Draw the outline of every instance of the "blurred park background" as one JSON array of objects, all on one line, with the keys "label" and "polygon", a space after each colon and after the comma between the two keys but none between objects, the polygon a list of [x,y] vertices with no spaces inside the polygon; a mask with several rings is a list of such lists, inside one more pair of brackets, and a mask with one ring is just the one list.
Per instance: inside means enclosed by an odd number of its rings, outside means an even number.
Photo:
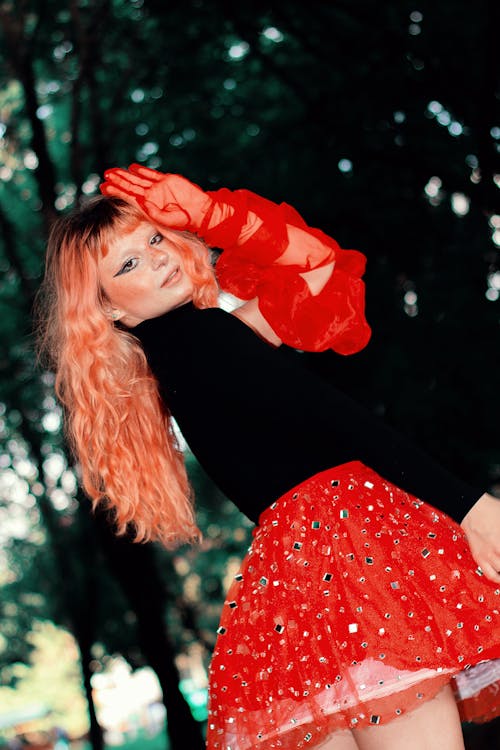
[{"label": "blurred park background", "polygon": [[[481,490],[500,487],[499,421],[500,207],[500,135],[498,61],[499,4],[491,0],[440,0],[236,2],[229,0],[0,0],[0,332],[0,735],[15,748],[14,735],[22,735],[20,747],[114,747],[201,750],[206,712],[206,671],[225,590],[248,544],[251,526],[210,483],[187,451],[205,541],[200,549],[184,548],[169,554],[156,545],[137,545],[115,538],[103,515],[91,516],[62,437],[62,415],[52,393],[53,375],[37,368],[33,357],[30,310],[42,269],[47,230],[56,215],[97,192],[105,168],[137,162],[163,171],[180,172],[206,189],[244,187],[294,206],[310,224],[331,233],[344,247],[362,249],[368,257],[367,312],[374,336],[366,350],[348,359],[334,354],[304,355],[308,364],[426,447],[440,461]],[[498,726],[465,727],[469,748],[498,748]]]}]

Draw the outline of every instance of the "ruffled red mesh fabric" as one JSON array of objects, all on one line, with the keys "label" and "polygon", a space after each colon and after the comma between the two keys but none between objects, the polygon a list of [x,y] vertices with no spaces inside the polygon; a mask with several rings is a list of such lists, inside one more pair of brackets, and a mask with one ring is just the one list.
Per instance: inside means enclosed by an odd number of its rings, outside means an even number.
[{"label": "ruffled red mesh fabric", "polygon": [[[246,191],[233,191],[223,188],[217,191],[208,191],[207,193],[213,200],[211,207],[206,214],[200,227],[189,229],[198,233],[209,246],[224,248],[233,246],[237,242],[248,215],[248,209],[246,197],[238,194]],[[209,225],[213,223],[214,211],[218,205],[222,205],[222,213],[226,217],[221,221],[215,223],[213,227]],[[228,213],[224,208],[229,205],[233,211]]]},{"label": "ruffled red mesh fabric", "polygon": [[481,662],[475,666],[456,675],[452,683],[455,689],[455,695],[461,719],[464,722],[486,723],[499,715],[500,693],[500,660]]},{"label": "ruffled red mesh fabric", "polygon": [[[358,251],[341,249],[337,242],[319,230],[309,227],[295,210],[285,203],[277,205],[247,190],[228,191],[224,189],[208,193],[215,201],[231,205],[234,210],[233,215],[214,228],[203,231],[203,237],[209,244],[225,249],[216,265],[217,278],[222,289],[244,300],[258,296],[260,310],[273,329],[286,345],[310,351],[321,351],[331,348],[342,354],[351,354],[363,348],[369,340],[371,331],[365,319],[364,286],[361,277],[365,269],[366,257]],[[287,225],[301,229],[320,241],[314,253],[304,252],[303,260],[289,267],[275,263],[288,247]],[[335,265],[332,275],[321,292],[314,296],[305,281],[299,274],[328,264],[333,261]],[[242,219],[250,211],[262,221],[259,227],[243,244],[237,244],[238,231],[243,225]]]},{"label": "ruffled red mesh fabric", "polygon": [[371,331],[364,317],[365,301],[365,288],[362,279],[343,267],[354,265],[348,254],[362,255],[354,251],[338,251],[335,269],[320,294],[312,296],[305,280],[291,269],[279,267],[265,273],[258,287],[259,307],[264,317],[284,343],[302,350],[319,352],[331,348],[343,355],[353,354],[362,349],[369,341]]},{"label": "ruffled red mesh fabric", "polygon": [[[230,292],[243,299],[249,299],[256,295],[242,274],[235,277],[231,270],[232,263],[253,265],[259,268],[266,268],[282,255],[288,244],[287,223],[297,226],[302,226],[307,229],[307,226],[298,213],[290,206],[284,203],[278,205],[248,190],[229,191],[223,188],[217,191],[209,191],[208,195],[216,202],[224,203],[231,206],[234,211],[231,228],[236,226],[238,217],[245,216],[245,220],[240,223],[240,231],[250,211],[255,214],[262,223],[255,233],[242,245],[237,245],[236,241],[239,235],[221,233],[216,236],[218,240],[217,246],[225,251],[219,260],[217,266],[218,275],[222,272],[224,283],[229,285],[236,291]],[[214,234],[203,236],[209,244],[213,244]],[[217,231],[219,227],[215,227],[213,231]]]},{"label": "ruffled red mesh fabric", "polygon": [[209,750],[236,750],[313,748],[336,730],[384,724],[432,697],[458,672],[457,689],[463,694],[464,718],[491,718],[500,712],[500,662],[488,662],[488,675],[475,683],[462,677],[484,668],[481,661],[500,658],[500,645],[498,641],[500,590],[478,573],[462,530],[451,519],[392,485],[356,461],[316,475],[279,499],[262,516],[250,549],[227,595],[210,672]]}]

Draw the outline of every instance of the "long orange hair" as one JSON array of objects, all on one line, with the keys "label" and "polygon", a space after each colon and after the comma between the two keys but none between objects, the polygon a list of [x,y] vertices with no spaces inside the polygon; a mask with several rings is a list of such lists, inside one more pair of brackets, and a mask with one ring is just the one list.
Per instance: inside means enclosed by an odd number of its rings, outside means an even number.
[{"label": "long orange hair", "polygon": [[[172,427],[171,418],[159,395],[157,382],[149,369],[142,347],[133,334],[110,320],[105,296],[99,284],[97,260],[117,233],[127,234],[145,219],[135,206],[117,198],[99,197],[90,201],[82,208],[57,220],[52,229],[48,242],[45,277],[38,295],[36,306],[39,352],[56,373],[56,392],[65,408],[66,430],[70,446],[80,464],[83,486],[94,506],[101,502],[114,509],[117,531],[120,535],[132,527],[137,541],[158,540],[170,547],[200,537],[195,521],[191,493],[181,452]],[[193,301],[198,308],[216,306],[218,289],[206,245],[189,232],[162,231],[182,252],[185,269],[193,279],[195,290]]]}]

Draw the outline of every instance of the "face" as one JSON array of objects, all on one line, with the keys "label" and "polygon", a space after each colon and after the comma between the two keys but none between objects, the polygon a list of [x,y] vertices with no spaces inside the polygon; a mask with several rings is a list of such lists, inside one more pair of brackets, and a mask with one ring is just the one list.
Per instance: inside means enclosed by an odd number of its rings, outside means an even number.
[{"label": "face", "polygon": [[107,254],[99,259],[98,266],[101,285],[109,302],[114,320],[119,320],[128,327],[134,327],[144,320],[157,317],[191,300],[193,293],[193,283],[189,275],[185,271],[180,251],[150,223],[145,221],[140,223],[134,231],[119,236],[109,245]]}]

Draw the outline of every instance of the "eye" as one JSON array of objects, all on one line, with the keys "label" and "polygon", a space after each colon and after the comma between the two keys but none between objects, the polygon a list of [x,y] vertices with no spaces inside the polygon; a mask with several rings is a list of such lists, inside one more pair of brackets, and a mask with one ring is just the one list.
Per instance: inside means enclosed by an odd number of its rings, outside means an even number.
[{"label": "eye", "polygon": [[160,233],[156,233],[151,237],[149,241],[149,245],[153,246],[159,244],[163,239],[163,235]]},{"label": "eye", "polygon": [[131,258],[125,262],[120,269],[115,275],[115,277],[129,272],[134,269],[137,265],[138,260],[136,259],[138,258]]}]

